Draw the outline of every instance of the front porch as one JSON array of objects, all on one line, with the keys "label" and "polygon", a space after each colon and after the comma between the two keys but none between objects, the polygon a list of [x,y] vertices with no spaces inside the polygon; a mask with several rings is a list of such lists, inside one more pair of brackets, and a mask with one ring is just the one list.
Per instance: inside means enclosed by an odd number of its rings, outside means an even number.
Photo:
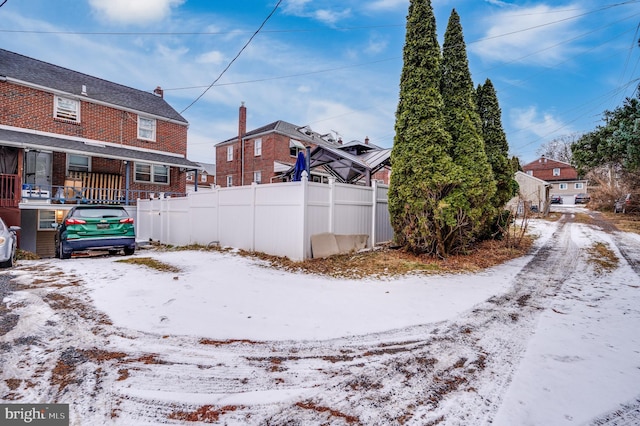
[{"label": "front porch", "polygon": [[19,208],[21,203],[54,204],[109,204],[136,205],[137,199],[148,199],[184,196],[184,193],[177,192],[150,190],[130,189],[123,187],[122,176],[113,174],[84,172],[75,172],[68,175],[64,185],[52,185],[48,186],[29,184],[21,184],[22,180],[18,174],[0,174],[0,207],[11,208]]}]

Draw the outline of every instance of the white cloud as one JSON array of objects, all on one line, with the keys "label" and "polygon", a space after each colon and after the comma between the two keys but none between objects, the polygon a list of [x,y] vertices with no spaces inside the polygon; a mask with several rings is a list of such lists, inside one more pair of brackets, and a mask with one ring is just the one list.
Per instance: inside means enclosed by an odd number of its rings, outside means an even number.
[{"label": "white cloud", "polygon": [[176,7],[182,4],[186,0],[89,0],[90,6],[101,16],[112,22],[127,24],[145,24],[151,22],[159,21],[167,17],[170,13],[172,8]]},{"label": "white cloud", "polygon": [[567,124],[560,120],[552,114],[547,112],[540,113],[535,106],[523,109],[514,109],[510,112],[511,120],[515,128],[519,130],[531,133],[540,138],[549,138],[556,134],[562,134],[571,133],[573,130],[569,128]]},{"label": "white cloud", "polygon": [[367,9],[376,11],[383,10],[391,10],[399,8],[401,5],[404,9],[408,7],[408,0],[377,0],[366,6]]},{"label": "white cloud", "polygon": [[283,9],[284,13],[295,16],[309,18],[316,20],[328,25],[334,25],[339,21],[348,17],[351,16],[351,9],[347,8],[342,10],[322,8],[314,9],[311,8],[312,2],[309,0],[289,0],[285,5]]},{"label": "white cloud", "polygon": [[383,52],[387,47],[389,43],[387,39],[382,39],[378,36],[373,35],[369,40],[368,44],[365,49],[364,49],[366,53],[371,54],[377,54]]},{"label": "white cloud", "polygon": [[225,61],[225,57],[223,53],[219,51],[210,51],[199,55],[196,59],[198,63],[215,64],[220,64]]},{"label": "white cloud", "polygon": [[314,12],[313,15],[314,18],[326,24],[332,25],[345,18],[351,16],[351,9],[345,9],[341,11],[336,11],[321,9]]},{"label": "white cloud", "polygon": [[510,6],[510,4],[506,2],[499,0],[485,0],[485,2],[496,6],[503,7]]},{"label": "white cloud", "polygon": [[563,6],[553,7],[545,5],[539,5],[534,7],[522,8],[512,8],[492,15],[486,18],[484,25],[488,29],[480,41],[468,45],[470,51],[488,61],[509,62],[516,61],[521,64],[545,66],[554,65],[564,60],[571,55],[574,48],[569,41],[578,33],[577,24],[579,20],[571,18],[582,14],[582,10],[577,6]]}]

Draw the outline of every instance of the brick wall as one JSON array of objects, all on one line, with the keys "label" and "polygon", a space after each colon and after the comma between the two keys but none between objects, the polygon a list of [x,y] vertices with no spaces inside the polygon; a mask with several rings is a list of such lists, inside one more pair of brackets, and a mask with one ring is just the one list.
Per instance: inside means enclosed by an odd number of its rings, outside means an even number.
[{"label": "brick wall", "polygon": [[[522,168],[524,172],[542,180],[548,181],[569,180],[574,180],[578,179],[578,175],[576,169],[569,164],[543,157],[525,165]],[[554,169],[558,170],[560,174],[554,175]]]},{"label": "brick wall", "polygon": [[181,154],[186,156],[187,146],[187,126],[157,119],[156,141],[145,141],[137,138],[137,114],[124,111],[86,101],[81,101],[80,108],[80,123],[75,123],[53,118],[54,104],[54,94],[5,82],[0,82],[0,124],[17,127],[113,143],[121,143],[126,146],[138,147],[161,151]]},{"label": "brick wall", "polygon": [[[162,152],[176,153],[186,157],[187,147],[187,126],[156,118],[156,142],[137,139],[138,119],[137,114],[98,104],[80,100],[80,123],[53,118],[55,96],[51,93],[5,82],[0,82],[0,124],[68,136],[79,137]],[[185,192],[185,173],[176,168],[171,168],[169,185],[148,184],[134,182],[133,164],[130,175],[131,189],[170,192]],[[124,175],[124,161],[92,157],[92,172],[101,173],[115,173]],[[66,169],[66,153],[54,153],[52,185],[64,185]]]},{"label": "brick wall", "polygon": [[[277,176],[274,172],[274,161],[291,164],[293,166],[297,158],[290,156],[289,141],[290,137],[276,133],[270,133],[260,137],[262,141],[262,152],[260,156],[255,155],[255,137],[244,141],[244,184],[249,186],[253,181],[255,171],[261,171],[261,183],[270,183],[272,177]],[[235,143],[216,147],[216,177],[218,186],[226,187],[227,175],[232,175],[234,186],[240,186],[242,183],[241,174],[242,176],[241,166],[240,149],[239,145],[236,141]],[[227,162],[227,146],[233,146],[234,152],[233,161]]]}]

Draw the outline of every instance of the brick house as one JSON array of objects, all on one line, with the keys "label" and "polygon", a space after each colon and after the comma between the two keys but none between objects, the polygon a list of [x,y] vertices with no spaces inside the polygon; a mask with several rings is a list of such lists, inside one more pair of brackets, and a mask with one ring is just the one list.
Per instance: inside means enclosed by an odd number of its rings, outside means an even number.
[{"label": "brick house", "polygon": [[137,198],[157,197],[163,194],[184,194],[186,189],[185,171],[199,169],[198,165],[186,159],[188,122],[165,101],[160,88],[151,93],[134,89],[5,50],[0,49],[0,199],[0,215],[8,224],[21,226],[19,247],[46,256],[53,255],[54,226],[75,203],[114,203],[134,205]]},{"label": "brick house", "polygon": [[572,204],[574,196],[579,193],[587,193],[587,180],[581,178],[578,174],[576,169],[567,163],[547,158],[543,156],[538,159],[522,166],[523,172],[529,175],[547,182],[550,186],[550,195],[561,195],[565,203]]},{"label": "brick house", "polygon": [[215,177],[216,164],[198,162],[198,165],[203,169],[199,171],[187,171],[186,178],[187,192],[195,191],[198,188],[213,188],[216,184]]},{"label": "brick house", "polygon": [[356,141],[343,145],[341,139],[335,140],[330,134],[322,135],[313,131],[307,126],[299,126],[280,120],[247,132],[247,110],[243,103],[239,109],[238,135],[215,145],[216,159],[216,184],[223,187],[247,185],[255,182],[260,184],[287,181],[291,179],[291,173],[299,153],[303,152],[309,158],[311,181],[326,182],[331,176],[342,182],[368,184],[371,179],[379,179],[388,184],[390,149],[383,149],[369,143],[368,138],[363,143]]}]

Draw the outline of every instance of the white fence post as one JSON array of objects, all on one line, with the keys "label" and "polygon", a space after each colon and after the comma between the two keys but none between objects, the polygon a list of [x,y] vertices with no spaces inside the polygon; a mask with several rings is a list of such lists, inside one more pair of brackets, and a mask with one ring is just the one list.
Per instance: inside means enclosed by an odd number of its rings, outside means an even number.
[{"label": "white fence post", "polygon": [[376,240],[377,213],[378,184],[377,180],[373,180],[371,188],[372,188],[372,212],[371,231],[371,235],[369,243],[369,247],[372,248],[375,246]]},{"label": "white fence post", "polygon": [[309,220],[308,216],[309,212],[308,187],[308,177],[305,171],[301,179],[302,197],[302,207],[301,211],[302,215],[302,236],[303,234],[302,243],[302,260],[305,260],[310,257],[310,244]]},{"label": "white fence post", "polygon": [[330,194],[329,197],[329,224],[328,228],[330,233],[334,233],[335,229],[335,194],[336,190],[335,185],[335,178],[331,177],[329,179]]},{"label": "white fence post", "polygon": [[255,181],[251,183],[251,191],[250,212],[250,216],[251,220],[250,221],[252,229],[251,230],[251,251],[255,251],[256,243],[256,198],[257,184]]}]

